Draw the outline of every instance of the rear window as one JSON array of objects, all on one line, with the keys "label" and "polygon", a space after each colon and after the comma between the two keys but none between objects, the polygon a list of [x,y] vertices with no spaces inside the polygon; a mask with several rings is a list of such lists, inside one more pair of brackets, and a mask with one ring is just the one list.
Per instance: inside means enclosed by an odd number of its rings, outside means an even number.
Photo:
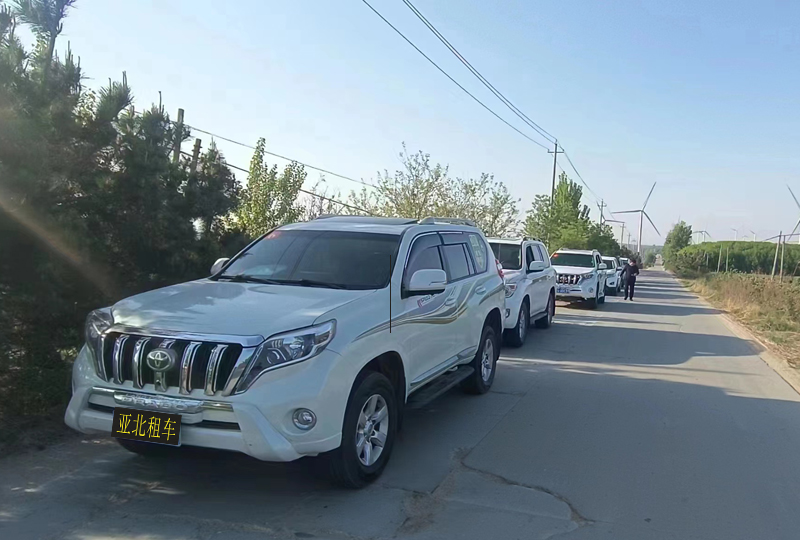
[{"label": "rear window", "polygon": [[594,257],[590,254],[568,253],[560,253],[556,252],[551,257],[551,264],[559,266],[569,266],[590,268],[594,268]]},{"label": "rear window", "polygon": [[603,263],[604,261],[607,265],[609,269],[614,268],[617,266],[616,259],[612,258],[603,258]]},{"label": "rear window", "polygon": [[522,268],[521,257],[521,245],[490,242],[490,246],[496,259],[500,261],[504,269],[515,270],[519,270]]}]

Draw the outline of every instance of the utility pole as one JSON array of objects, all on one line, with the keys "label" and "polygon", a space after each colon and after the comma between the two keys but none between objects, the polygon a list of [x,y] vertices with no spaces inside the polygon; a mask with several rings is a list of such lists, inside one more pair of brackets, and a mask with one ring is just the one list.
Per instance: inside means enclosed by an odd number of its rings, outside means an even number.
[{"label": "utility pole", "polygon": [[201,146],[201,139],[197,138],[195,140],[192,156],[191,164],[190,168],[190,172],[196,172],[198,163]]},{"label": "utility pole", "polygon": [[604,208],[608,206],[605,204],[603,199],[602,198],[598,207],[600,211],[600,223],[602,226],[605,222],[604,215]]},{"label": "utility pole", "polygon": [[778,236],[778,242],[776,246],[776,249],[774,258],[772,271],[771,275],[771,279],[775,279],[774,278],[776,271],[778,257],[778,253],[781,245],[782,232],[781,230]]},{"label": "utility pole", "polygon": [[558,150],[558,141],[555,142],[555,147],[554,151],[548,150],[548,153],[552,153],[554,156],[554,160],[552,177],[551,198],[551,208],[554,203],[555,189],[556,184],[557,162],[557,155],[564,152]]},{"label": "utility pole", "polygon": [[719,273],[721,268],[722,251],[722,247],[720,247],[719,257],[718,262],[717,273]]},{"label": "utility pole", "polygon": [[780,274],[779,281],[782,282],[783,274],[784,262],[785,250],[787,238],[785,236],[782,244],[781,255],[780,270]]},{"label": "utility pole", "polygon": [[728,273],[729,269],[729,252],[730,248],[729,245],[726,249],[726,273]]},{"label": "utility pole", "polygon": [[179,161],[180,152],[182,139],[184,123],[184,110],[181,108],[178,109],[177,121],[175,125],[175,133],[173,145],[173,152],[172,159],[173,163],[178,163]]}]

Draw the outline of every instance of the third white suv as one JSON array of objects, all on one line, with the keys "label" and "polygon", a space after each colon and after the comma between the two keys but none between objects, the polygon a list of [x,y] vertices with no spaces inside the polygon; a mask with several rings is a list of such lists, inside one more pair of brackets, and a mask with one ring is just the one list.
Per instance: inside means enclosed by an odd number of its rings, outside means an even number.
[{"label": "third white suv", "polygon": [[587,301],[592,309],[605,302],[606,271],[608,266],[602,261],[600,253],[596,250],[582,250],[560,249],[551,256],[551,263],[557,272],[557,284],[556,293],[557,297],[567,300],[572,299],[579,299]]},{"label": "third white suv", "polygon": [[550,263],[546,246],[540,241],[529,238],[489,238],[488,240],[496,259],[502,264],[505,280],[506,309],[504,315],[504,337],[511,346],[520,347],[524,343],[531,321],[539,328],[549,328],[555,313],[555,301],[556,273]]},{"label": "third white suv", "polygon": [[367,218],[341,216],[282,226],[262,236],[233,258],[215,262],[210,277],[139,294],[88,315],[85,344],[74,363],[71,399],[64,420],[80,432],[113,434],[126,449],[146,455],[160,452],[168,445],[198,446],[241,452],[265,461],[288,461],[326,453],[336,481],[355,488],[378,476],[388,461],[405,406],[424,403],[459,383],[471,393],[486,393],[493,383],[503,321],[504,283],[481,231],[462,220]]}]

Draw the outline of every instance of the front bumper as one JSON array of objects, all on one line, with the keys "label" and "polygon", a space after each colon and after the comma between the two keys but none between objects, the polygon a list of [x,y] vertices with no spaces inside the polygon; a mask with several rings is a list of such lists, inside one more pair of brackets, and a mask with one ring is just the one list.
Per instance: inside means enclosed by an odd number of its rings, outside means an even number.
[{"label": "front bumper", "polygon": [[575,299],[589,300],[596,297],[596,291],[597,283],[594,279],[593,281],[574,285],[560,284],[556,284],[556,297],[559,299],[566,299],[564,300]]},{"label": "front bumper", "polygon": [[523,296],[524,298],[524,292],[518,289],[511,297],[505,297],[505,306],[504,329],[512,329],[516,328],[518,322]]},{"label": "front bumper", "polygon": [[[67,426],[84,433],[111,433],[114,406],[181,413],[182,417],[181,444],[240,452],[265,461],[292,461],[304,456],[315,455],[335,449],[340,445],[344,411],[349,393],[328,382],[341,357],[337,353],[327,350],[308,361],[265,373],[245,393],[211,400],[200,391],[180,396],[174,388],[164,393],[155,391],[151,384],[142,389],[134,389],[129,381],[121,386],[106,382],[96,376],[89,354],[84,347],[76,360],[73,372],[73,394],[64,416]],[[311,409],[317,415],[317,424],[309,431],[301,431],[292,424],[291,415],[299,407]]]}]

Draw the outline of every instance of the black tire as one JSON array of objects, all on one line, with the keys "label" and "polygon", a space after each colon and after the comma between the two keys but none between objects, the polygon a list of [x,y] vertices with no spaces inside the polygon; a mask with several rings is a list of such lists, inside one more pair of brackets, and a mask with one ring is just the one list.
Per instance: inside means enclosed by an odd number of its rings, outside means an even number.
[{"label": "black tire", "polygon": [[[350,395],[344,417],[341,446],[327,455],[331,479],[336,484],[343,487],[354,489],[363,487],[380,476],[388,462],[396,436],[399,413],[394,390],[390,381],[382,373],[368,372],[366,376],[357,381]],[[380,396],[386,405],[388,412],[388,422],[385,441],[380,454],[375,462],[368,466],[362,462],[356,447],[356,438],[358,434],[358,424],[362,409],[374,395]]]},{"label": "black tire", "polygon": [[166,458],[175,456],[179,452],[179,448],[173,447],[167,445],[150,443],[118,438],[116,440],[122,447],[131,452],[148,458]]},{"label": "black tire", "polygon": [[589,309],[597,309],[597,308],[599,304],[599,288],[596,292],[595,298],[588,300],[587,302]]},{"label": "black tire", "polygon": [[[604,304],[606,299],[605,292],[605,290],[603,296],[599,297],[598,300],[598,304],[602,305],[603,304]],[[599,294],[599,291],[598,292]]]},{"label": "black tire", "polygon": [[523,300],[520,310],[517,324],[513,329],[504,331],[504,334],[508,345],[515,348],[521,347],[524,343],[530,324],[530,310],[527,298]]},{"label": "black tire", "polygon": [[[482,331],[481,338],[478,350],[475,357],[470,365],[474,368],[474,373],[468,377],[463,381],[462,386],[466,392],[473,394],[483,394],[489,391],[493,382],[496,370],[496,365],[500,350],[498,340],[494,329],[487,322]],[[487,342],[491,342],[492,346],[491,363],[491,370],[487,379],[483,375],[482,369],[483,363],[483,357]]]},{"label": "black tire", "polygon": [[555,316],[555,294],[551,291],[548,301],[547,310],[547,314],[540,318],[535,321],[535,326],[541,329],[545,329],[550,327]]}]

